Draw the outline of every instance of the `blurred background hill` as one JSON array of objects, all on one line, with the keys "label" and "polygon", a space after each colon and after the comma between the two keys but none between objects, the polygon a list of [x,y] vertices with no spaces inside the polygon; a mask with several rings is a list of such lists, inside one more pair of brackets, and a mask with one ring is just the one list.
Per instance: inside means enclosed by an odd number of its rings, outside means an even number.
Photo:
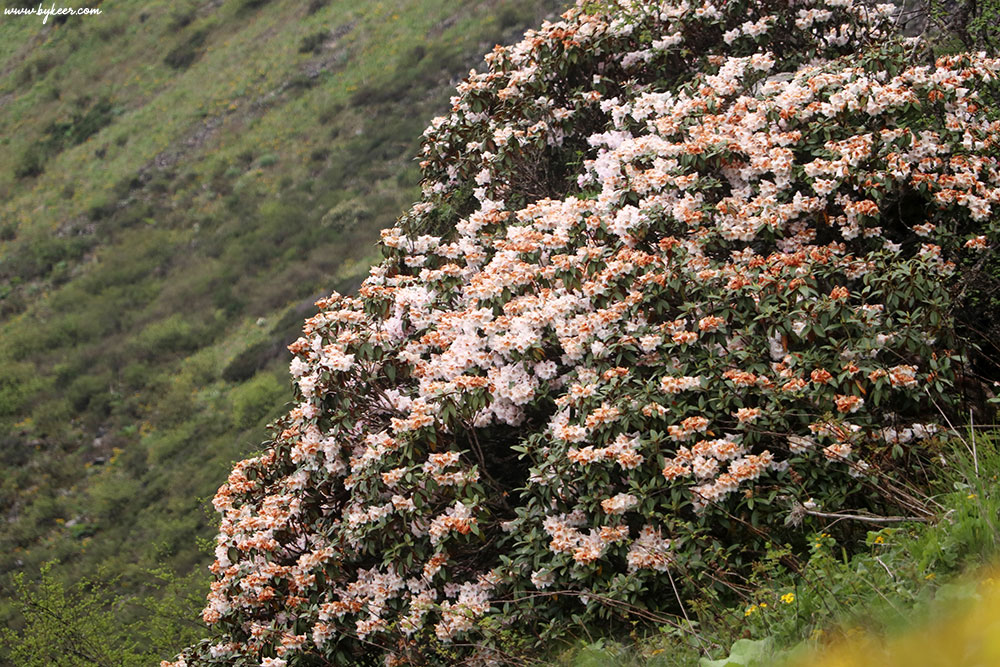
[{"label": "blurred background hill", "polygon": [[[265,439],[265,427],[290,398],[285,345],[295,339],[317,296],[353,290],[376,258],[378,233],[419,197],[417,155],[421,133],[431,117],[445,113],[455,83],[497,43],[511,42],[562,7],[552,0],[496,0],[454,3],[443,0],[269,0],[91,1],[99,16],[0,16],[0,512],[0,579],[21,571],[31,581],[46,561],[57,560],[47,577],[56,586],[114,575],[116,596],[156,595],[148,568],[161,567],[181,582],[171,596],[191,595],[190,616],[196,622],[211,557],[203,547],[216,525],[209,500],[232,466]],[[10,628],[19,625],[8,583],[3,584],[0,614]]]}]

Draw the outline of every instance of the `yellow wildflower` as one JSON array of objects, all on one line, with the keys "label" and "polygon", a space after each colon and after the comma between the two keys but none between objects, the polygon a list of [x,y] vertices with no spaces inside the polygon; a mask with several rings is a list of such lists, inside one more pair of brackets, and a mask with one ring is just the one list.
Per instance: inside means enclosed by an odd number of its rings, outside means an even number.
[{"label": "yellow wildflower", "polygon": [[781,596],[780,600],[786,604],[790,604],[794,603],[795,599],[795,593],[790,592]]}]

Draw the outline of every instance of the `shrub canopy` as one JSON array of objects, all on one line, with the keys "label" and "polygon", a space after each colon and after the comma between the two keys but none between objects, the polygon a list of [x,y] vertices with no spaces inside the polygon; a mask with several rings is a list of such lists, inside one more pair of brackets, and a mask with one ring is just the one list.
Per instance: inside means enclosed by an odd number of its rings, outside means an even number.
[{"label": "shrub canopy", "polygon": [[460,83],[449,116],[433,119],[423,145],[424,198],[382,235],[385,256],[355,297],[332,295],[292,346],[297,405],[278,422],[263,454],[238,463],[213,501],[221,516],[212,590],[204,615],[217,636],[185,651],[174,664],[300,665],[376,661],[388,664],[503,660],[509,626],[555,634],[568,623],[599,616],[611,624],[676,611],[683,594],[732,582],[771,536],[795,541],[796,524],[816,508],[925,511],[904,489],[923,464],[936,460],[935,434],[948,416],[968,355],[956,328],[960,278],[996,244],[998,188],[996,78],[1000,61],[964,53],[921,65],[922,44],[892,35],[895,8],[845,0],[665,2],[580,2],[561,18],[486,56],[489,69]]}]

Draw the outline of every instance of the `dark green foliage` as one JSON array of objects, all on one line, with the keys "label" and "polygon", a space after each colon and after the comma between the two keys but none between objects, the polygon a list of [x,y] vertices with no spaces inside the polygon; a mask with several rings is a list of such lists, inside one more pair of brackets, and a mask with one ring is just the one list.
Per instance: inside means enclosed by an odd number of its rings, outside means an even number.
[{"label": "dark green foliage", "polygon": [[270,0],[241,0],[240,5],[239,4],[241,10],[256,10],[261,8],[270,2]]},{"label": "dark green foliage", "polygon": [[44,169],[44,165],[46,157],[44,151],[40,145],[34,144],[30,146],[20,155],[14,168],[14,175],[18,178],[29,178],[41,174]]},{"label": "dark green foliage", "polygon": [[48,72],[58,65],[58,61],[52,54],[46,53],[42,53],[29,60],[22,66],[18,72],[17,79],[19,85],[27,86],[38,80],[43,78]]},{"label": "dark green foliage", "polygon": [[307,14],[311,15],[317,12],[321,9],[328,5],[330,0],[310,0],[307,10]]},{"label": "dark green foliage", "polygon": [[89,408],[95,408],[94,412],[102,413],[106,412],[108,400],[110,378],[91,375],[81,375],[74,380],[67,389],[67,395],[74,410],[81,413]]},{"label": "dark green foliage", "polygon": [[193,5],[183,5],[175,8],[171,14],[167,32],[172,33],[178,31],[188,26],[195,20],[197,13],[197,8]]},{"label": "dark green foliage", "polygon": [[36,176],[43,172],[47,161],[54,155],[68,147],[79,145],[111,123],[117,111],[109,98],[103,97],[91,102],[87,96],[77,100],[68,118],[54,120],[45,127],[41,141],[32,144],[21,154],[14,168],[14,174],[18,179]]},{"label": "dark green foliage", "polygon": [[164,59],[164,63],[174,69],[183,70],[191,66],[201,55],[203,46],[210,31],[206,27],[195,31],[185,38],[167,53]]},{"label": "dark green foliage", "polygon": [[284,346],[279,341],[261,341],[248,348],[239,354],[223,369],[222,378],[228,382],[243,382],[249,379],[273,360],[282,356]]},{"label": "dark green foliage", "polygon": [[1000,46],[1000,3],[996,0],[960,0],[949,4],[938,2],[931,3],[934,18],[956,34],[966,50],[984,48],[995,54]]},{"label": "dark green foliage", "polygon": [[321,30],[304,37],[299,47],[299,53],[319,53],[322,49],[325,40],[329,38],[329,31],[325,30]]},{"label": "dark green foliage", "polygon": [[[984,379],[992,383],[1000,381],[1000,316],[1000,257],[995,252],[967,262],[959,269],[963,273],[959,288],[964,297],[955,316],[965,339],[979,343],[972,353],[971,366],[967,371],[972,378]],[[962,390],[978,393],[972,397],[977,405],[985,407],[985,396],[981,394],[980,385],[970,381]],[[984,413],[980,419],[990,419]]]},{"label": "dark green foliage", "polygon": [[91,103],[85,97],[77,101],[76,108],[67,120],[53,122],[46,128],[45,133],[49,138],[50,145],[54,148],[77,145],[82,143],[108,125],[112,120],[116,111],[110,100],[105,96]]}]

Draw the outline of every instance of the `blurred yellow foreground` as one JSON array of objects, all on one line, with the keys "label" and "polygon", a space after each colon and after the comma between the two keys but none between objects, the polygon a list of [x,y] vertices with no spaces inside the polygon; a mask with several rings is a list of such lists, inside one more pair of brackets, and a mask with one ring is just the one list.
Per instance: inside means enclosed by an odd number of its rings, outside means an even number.
[{"label": "blurred yellow foreground", "polygon": [[875,638],[862,635],[818,649],[811,657],[796,664],[812,667],[856,667],[869,665],[883,667],[1000,667],[1000,572],[994,570],[991,576],[981,579],[978,586],[974,583],[941,588],[938,595],[939,601],[947,591],[959,591],[959,595],[950,601],[935,602],[933,615],[915,628],[889,638]]}]

